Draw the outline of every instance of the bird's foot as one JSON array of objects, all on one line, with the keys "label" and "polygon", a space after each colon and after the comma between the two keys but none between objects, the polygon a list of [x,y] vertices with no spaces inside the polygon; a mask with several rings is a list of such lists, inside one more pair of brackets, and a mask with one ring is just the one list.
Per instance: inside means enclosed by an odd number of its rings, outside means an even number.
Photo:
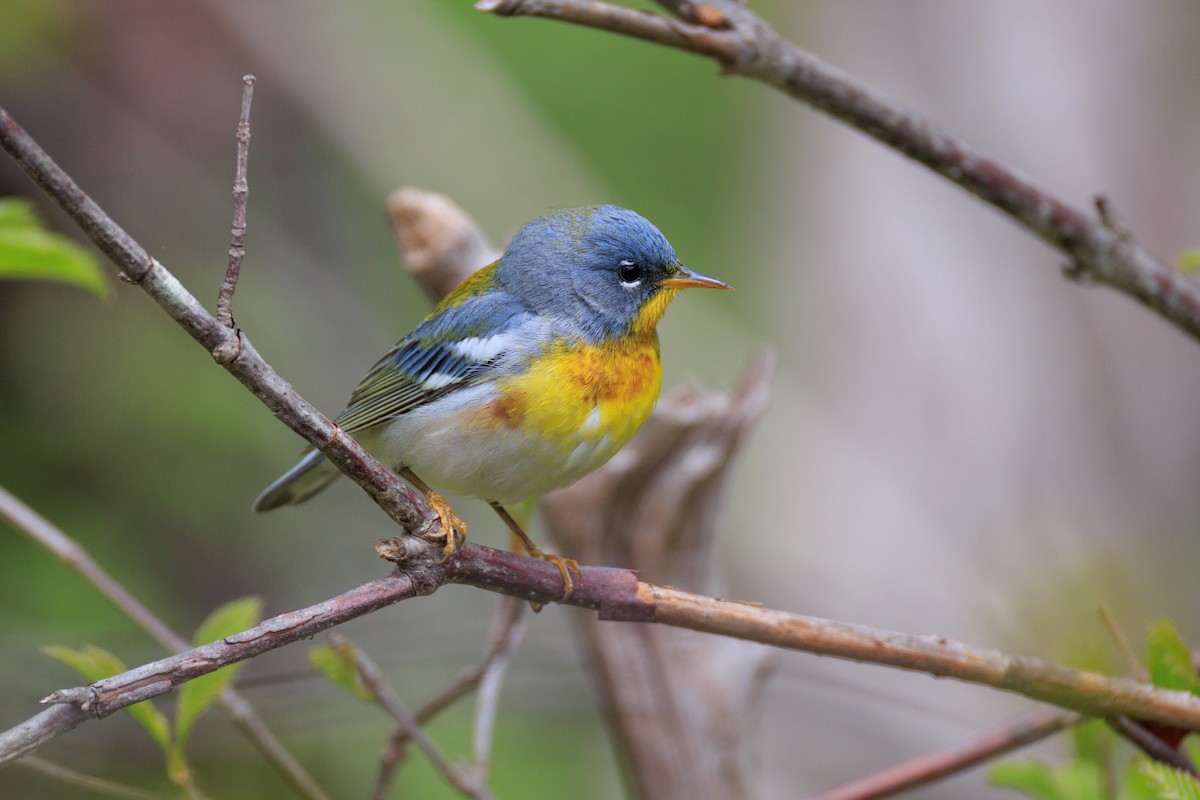
[{"label": "bird's foot", "polygon": [[[521,537],[517,540],[528,555],[554,565],[560,570],[563,580],[563,594],[558,602],[566,602],[572,595],[574,588],[574,581],[571,575],[572,569],[577,575],[582,575],[579,563],[574,559],[562,557],[556,554],[544,552],[526,537]],[[540,609],[540,604],[532,604],[536,606],[535,611]]]},{"label": "bird's foot", "polygon": [[430,490],[427,494],[427,499],[431,507],[437,513],[439,520],[439,530],[435,533],[431,534],[432,538],[444,540],[442,563],[456,551],[458,546],[466,540],[467,524],[455,513],[446,499],[441,495]]}]

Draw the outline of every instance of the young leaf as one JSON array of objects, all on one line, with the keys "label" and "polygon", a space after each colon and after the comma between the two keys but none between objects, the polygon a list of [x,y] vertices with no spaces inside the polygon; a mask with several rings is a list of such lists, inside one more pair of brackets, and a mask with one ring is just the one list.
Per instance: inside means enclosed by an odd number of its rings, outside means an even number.
[{"label": "young leaf", "polygon": [[1188,773],[1160,762],[1148,761],[1139,765],[1138,771],[1150,780],[1156,791],[1156,796],[1161,800],[1200,800],[1200,785],[1195,778]]},{"label": "young leaf", "polygon": [[[86,645],[77,651],[65,646],[48,646],[43,648],[44,653],[74,669],[90,682],[126,671],[126,666],[113,654],[101,648],[91,645]],[[148,702],[144,701],[124,708],[130,715],[169,756],[171,745],[170,725],[165,715]]]},{"label": "young leaf", "polygon": [[[234,678],[242,665],[235,664],[184,683],[180,688],[177,703],[175,726],[175,743],[176,753],[181,756],[187,738],[196,720],[215,700],[220,693]],[[261,615],[261,600],[256,597],[247,597],[229,602],[212,612],[197,631],[194,642],[197,646],[214,641],[250,628],[257,624]]]},{"label": "young leaf", "polygon": [[353,656],[353,645],[347,643],[343,646],[327,645],[315,647],[309,650],[308,657],[310,664],[334,684],[350,692],[363,701],[371,702],[373,698],[370,692],[363,683]]},{"label": "young leaf", "polygon": [[1156,686],[1200,694],[1200,681],[1188,647],[1169,620],[1164,619],[1153,625],[1148,635],[1146,651],[1146,662],[1152,683]]},{"label": "young leaf", "polygon": [[111,290],[111,285],[90,253],[68,239],[45,230],[38,222],[29,203],[18,198],[0,198],[0,278],[50,280],[62,282],[82,288],[104,297]]}]

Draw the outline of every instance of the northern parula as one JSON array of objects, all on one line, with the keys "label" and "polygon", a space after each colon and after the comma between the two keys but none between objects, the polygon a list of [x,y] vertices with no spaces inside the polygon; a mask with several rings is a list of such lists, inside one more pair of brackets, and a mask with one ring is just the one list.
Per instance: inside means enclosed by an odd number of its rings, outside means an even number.
[{"label": "northern parula", "polygon": [[[611,205],[559,210],[523,226],[497,261],[471,275],[368,372],[335,422],[384,463],[391,465],[428,495],[440,517],[448,555],[456,545],[455,526],[465,535],[465,526],[417,474],[441,489],[488,500],[532,554],[553,562],[563,571],[565,594],[570,594],[573,562],[539,551],[500,504],[526,500],[571,483],[605,463],[632,437],[649,415],[661,388],[662,371],[656,326],[668,304],[682,288],[699,287],[730,289],[728,284],[684,267],[663,234],[639,214]],[[255,499],[253,510],[265,511],[306,501],[341,474],[319,451],[312,451]]]}]

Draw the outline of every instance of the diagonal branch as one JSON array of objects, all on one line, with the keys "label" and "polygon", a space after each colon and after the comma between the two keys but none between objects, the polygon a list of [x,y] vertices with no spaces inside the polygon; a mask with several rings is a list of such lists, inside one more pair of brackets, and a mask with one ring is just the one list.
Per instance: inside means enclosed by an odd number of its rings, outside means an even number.
[{"label": "diagonal branch", "polygon": [[161,263],[150,257],[143,247],[119,226],[62,170],[4,109],[0,107],[0,145],[59,206],[70,215],[96,245],[116,264],[128,281],[137,284],[226,369],[272,411],[276,417],[326,455],[334,464],[365,490],[380,507],[407,532],[423,534],[431,529],[437,518],[425,500],[304,399],[265,362],[242,332],[221,324]]},{"label": "diagonal branch", "polygon": [[592,0],[478,0],[476,8],[503,16],[536,16],[596,28],[706,56],[720,63],[724,73],[757,79],[845,123],[927,167],[999,210],[1069,258],[1068,276],[1098,281],[1130,295],[1192,336],[1200,339],[1200,287],[1146,250],[1127,230],[1111,223],[1103,198],[1098,198],[1099,213],[1095,215],[1078,208],[952,134],[779,36],[771,27],[737,0],[659,0],[660,4],[694,22]]},{"label": "diagonal branch", "polygon": [[808,800],[875,800],[925,786],[1042,740],[1084,720],[1078,713],[1061,712],[1043,712],[1031,717],[982,734],[971,741],[957,747],[921,756],[887,768],[876,773],[813,796]]}]

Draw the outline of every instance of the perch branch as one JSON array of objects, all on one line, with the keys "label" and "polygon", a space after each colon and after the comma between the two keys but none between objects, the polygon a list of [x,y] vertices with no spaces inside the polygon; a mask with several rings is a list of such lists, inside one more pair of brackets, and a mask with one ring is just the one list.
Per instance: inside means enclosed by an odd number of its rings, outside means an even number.
[{"label": "perch branch", "polygon": [[[1200,731],[1200,697],[1119,678],[1078,671],[1037,659],[978,649],[941,637],[911,635],[765,609],[755,604],[717,599],[639,581],[631,570],[584,566],[568,604],[597,611],[601,619],[634,622],[652,622],[752,641],[781,648],[891,667],[993,687],[1097,717],[1118,715]],[[0,765],[89,719],[103,717],[127,706],[168,692],[181,683],[322,631],[407,598],[429,594],[447,583],[465,584],[546,605],[561,600],[561,574],[555,566],[540,560],[468,543],[442,564],[438,545],[405,535],[376,543],[380,554],[397,565],[396,572],[313,606],[279,615],[245,632],[83,686],[53,692],[44,702],[55,704],[41,714],[0,735]]]},{"label": "perch branch", "polygon": [[719,63],[725,73],[757,79],[868,135],[925,166],[999,210],[1069,258],[1068,276],[1101,282],[1135,298],[1195,338],[1200,338],[1200,287],[1146,250],[1126,229],[1111,224],[1106,200],[1097,197],[1098,213],[1093,215],[1068,203],[1016,171],[783,38],[738,0],[659,0],[660,4],[695,22],[591,0],[479,0],[475,8],[504,16],[537,16],[604,30],[709,57]]}]

